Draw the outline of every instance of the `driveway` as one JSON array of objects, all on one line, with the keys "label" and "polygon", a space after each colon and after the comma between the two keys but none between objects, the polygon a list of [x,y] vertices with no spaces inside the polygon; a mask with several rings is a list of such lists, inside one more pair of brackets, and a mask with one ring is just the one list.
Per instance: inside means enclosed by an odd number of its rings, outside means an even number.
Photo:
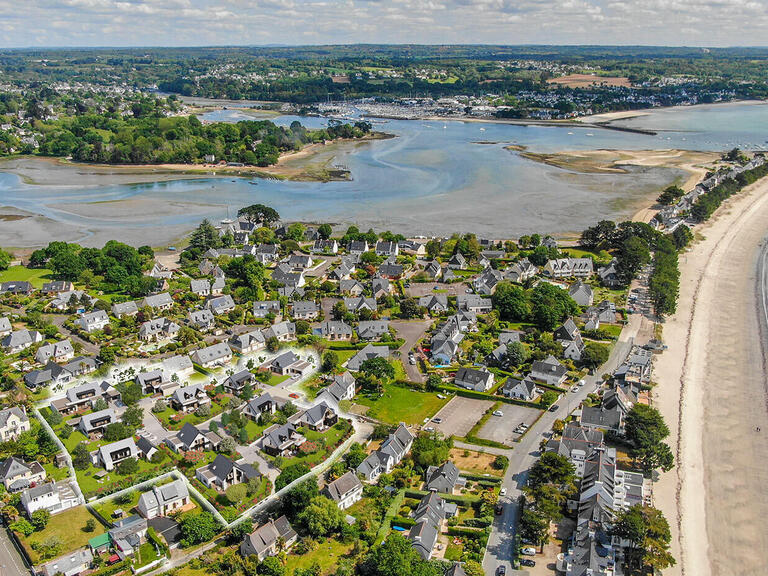
[{"label": "driveway", "polygon": [[404,344],[399,348],[400,356],[407,375],[410,381],[423,384],[426,380],[425,376],[419,370],[417,365],[413,365],[408,362],[408,352],[411,351],[422,338],[432,322],[431,320],[392,320],[389,325],[396,330],[399,337],[405,340]]},{"label": "driveway", "polygon": [[274,485],[275,480],[281,471],[277,468],[260,453],[258,446],[258,440],[247,446],[238,446],[237,451],[241,454],[242,458],[237,462],[244,462],[253,465],[263,474],[267,476]]},{"label": "driveway", "polygon": [[140,400],[138,404],[144,411],[142,426],[142,431],[146,433],[145,436],[151,441],[156,444],[160,444],[167,438],[175,434],[177,432],[171,432],[165,429],[160,422],[154,415],[151,410],[158,398],[147,397]]},{"label": "driveway", "polygon": [[93,356],[97,356],[101,347],[84,340],[66,328],[63,324],[71,317],[68,315],[63,315],[57,314],[51,316],[51,321],[59,330],[63,335],[71,340],[73,344],[78,342],[82,347],[82,351]]},{"label": "driveway", "polygon": [[[442,433],[446,436],[465,436],[488,409],[495,403],[488,400],[480,400],[455,396],[442,408],[435,415],[432,422],[425,426],[431,426]],[[438,418],[442,420],[439,424],[433,421]]]}]

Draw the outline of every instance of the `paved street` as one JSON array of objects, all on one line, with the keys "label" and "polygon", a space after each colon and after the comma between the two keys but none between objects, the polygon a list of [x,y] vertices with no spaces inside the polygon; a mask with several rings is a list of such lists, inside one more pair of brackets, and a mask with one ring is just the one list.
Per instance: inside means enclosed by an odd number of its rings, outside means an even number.
[{"label": "paved street", "polygon": [[0,574],[3,576],[29,576],[30,572],[26,567],[24,562],[21,556],[17,550],[3,526],[0,530]]},{"label": "paved street", "polygon": [[595,375],[585,378],[586,384],[576,393],[567,392],[558,402],[559,408],[556,412],[546,412],[514,448],[510,455],[510,462],[502,484],[507,490],[507,495],[499,499],[504,505],[504,513],[495,518],[483,563],[484,572],[488,575],[494,574],[499,565],[504,565],[510,575],[514,539],[519,509],[517,501],[527,480],[528,472],[540,454],[539,445],[545,432],[549,432],[556,419],[563,419],[582,402],[601,380],[601,374],[612,372],[622,363],[629,351],[641,325],[642,317],[634,313],[630,318],[630,322],[624,329],[607,362],[595,371]]}]

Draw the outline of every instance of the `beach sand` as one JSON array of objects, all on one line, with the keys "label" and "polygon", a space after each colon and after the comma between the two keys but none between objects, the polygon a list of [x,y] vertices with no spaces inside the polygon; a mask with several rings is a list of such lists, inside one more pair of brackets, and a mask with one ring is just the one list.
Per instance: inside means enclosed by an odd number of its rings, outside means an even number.
[{"label": "beach sand", "polygon": [[673,533],[673,552],[679,564],[663,573],[695,576],[766,575],[765,554],[768,544],[766,485],[768,481],[768,411],[766,407],[766,375],[762,340],[757,322],[756,263],[759,247],[768,232],[768,180],[754,185],[726,203],[710,221],[695,231],[704,237],[680,257],[681,285],[678,312],[664,323],[664,340],[670,348],[656,360],[654,398],[672,431],[670,442],[678,459],[676,470],[662,475],[654,490],[654,501],[670,521]]}]

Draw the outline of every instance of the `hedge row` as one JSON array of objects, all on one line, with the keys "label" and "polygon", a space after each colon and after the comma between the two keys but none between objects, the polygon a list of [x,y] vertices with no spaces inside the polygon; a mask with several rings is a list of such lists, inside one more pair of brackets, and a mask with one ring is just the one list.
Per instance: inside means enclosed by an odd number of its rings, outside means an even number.
[{"label": "hedge row", "polygon": [[457,438],[469,444],[479,446],[490,447],[499,449],[510,450],[513,448],[497,441],[487,439],[478,437],[473,435],[468,435],[462,438]]},{"label": "hedge row", "polygon": [[[443,494],[438,494],[444,501],[452,502],[466,506],[471,506],[478,502],[482,499],[478,496],[453,495]],[[425,491],[410,489],[405,490],[405,497],[412,498],[419,500],[430,492]]]},{"label": "hedge row", "polygon": [[90,576],[113,576],[113,575],[124,571],[130,569],[131,564],[130,560],[124,560],[111,565],[90,574]]},{"label": "hedge row", "polygon": [[500,477],[486,476],[481,474],[477,474],[467,473],[462,472],[461,475],[465,479],[473,481],[484,481],[494,483],[498,483],[502,482],[502,478]]},{"label": "hedge row", "polygon": [[450,535],[471,537],[472,538],[476,538],[483,537],[487,535],[486,530],[481,528],[472,528],[460,526],[449,526],[447,529],[447,533]]},{"label": "hedge row", "polygon": [[382,342],[361,342],[357,344],[345,343],[340,343],[332,342],[328,344],[328,350],[343,351],[360,350],[371,344],[375,346],[386,346],[391,350],[397,350],[406,342],[402,339],[398,339],[393,341],[384,343]]},{"label": "hedge row", "polygon": [[409,528],[415,525],[415,520],[412,518],[408,518],[400,516],[395,516],[391,521],[391,525],[395,525],[400,526],[405,528]]}]

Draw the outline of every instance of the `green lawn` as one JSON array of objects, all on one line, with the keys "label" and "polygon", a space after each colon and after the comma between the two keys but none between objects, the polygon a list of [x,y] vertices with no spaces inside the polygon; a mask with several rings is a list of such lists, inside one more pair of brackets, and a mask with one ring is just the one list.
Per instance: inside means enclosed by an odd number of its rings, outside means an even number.
[{"label": "green lawn", "polygon": [[[181,413],[170,407],[168,407],[165,411],[157,413],[153,413],[161,422],[166,429],[173,430],[179,430],[183,427],[185,423],[196,425],[206,421],[220,414],[223,410],[223,406],[213,400],[210,404],[210,414],[207,416],[197,416],[194,412],[186,413]],[[183,417],[177,421],[171,420],[172,416],[180,413]]]},{"label": "green lawn", "polygon": [[260,437],[261,437],[266,426],[261,426],[256,422],[249,418],[247,418],[246,421],[247,422],[245,428],[248,434],[249,443],[254,441]]},{"label": "green lawn", "polygon": [[43,468],[44,468],[49,479],[54,479],[52,480],[58,481],[62,480],[68,477],[68,467],[57,468],[53,462],[43,464]]},{"label": "green lawn", "polygon": [[397,424],[402,421],[408,424],[418,424],[428,417],[432,417],[442,406],[448,402],[448,398],[440,399],[434,393],[422,392],[403,387],[387,384],[381,397],[373,399],[362,393],[355,398],[356,403],[370,407],[366,415],[390,424]]},{"label": "green lawn", "polygon": [[306,437],[308,442],[312,442],[319,443],[324,441],[325,445],[325,449],[321,448],[314,452],[304,455],[300,451],[297,456],[285,459],[282,468],[294,463],[304,463],[310,466],[315,465],[322,461],[323,457],[332,453],[340,443],[345,431],[332,426],[331,428],[323,432],[314,431],[304,427],[298,428],[299,433]]},{"label": "green lawn", "polygon": [[[57,538],[61,543],[59,555],[66,554],[87,545],[88,540],[105,532],[106,528],[93,517],[84,506],[79,506],[51,516],[49,523],[44,530],[35,532],[28,537],[19,536],[22,543],[34,565],[41,561],[39,553],[33,549],[33,544],[38,544],[51,537]],[[86,524],[89,519],[93,519],[95,523],[95,528],[91,533],[85,530]]]},{"label": "green lawn", "polygon": [[134,560],[134,568],[138,569],[151,563],[158,559],[159,557],[155,548],[150,542],[142,543]]},{"label": "green lawn", "polygon": [[37,269],[27,268],[23,266],[13,266],[4,271],[0,272],[0,282],[15,281],[30,281],[34,287],[40,289],[45,282],[52,280],[52,270],[43,268]]},{"label": "green lawn", "polygon": [[[100,480],[94,477],[93,474],[104,469],[89,465],[87,469],[83,470],[76,470],[77,480],[82,491],[86,497],[90,494],[95,494],[101,488],[105,488],[116,482],[124,480],[126,476],[119,474],[116,469],[110,472]],[[135,477],[164,467],[169,464],[169,459],[157,464],[138,458],[138,471],[134,474],[129,475],[129,477]]]},{"label": "green lawn", "polygon": [[286,380],[291,376],[288,374],[284,375],[280,375],[275,373],[270,373],[269,378],[265,381],[263,383],[270,386],[274,386],[280,384]]},{"label": "green lawn", "polygon": [[136,490],[127,495],[129,500],[124,503],[119,503],[113,498],[107,498],[93,508],[106,520],[111,521],[114,510],[120,509],[125,513],[129,515],[135,513],[133,509],[138,503],[141,493],[140,491]]},{"label": "green lawn", "polygon": [[286,574],[292,574],[298,569],[306,569],[311,567],[315,563],[320,566],[320,575],[332,574],[337,566],[340,557],[348,556],[354,546],[354,542],[347,543],[343,543],[335,539],[327,539],[319,545],[316,549],[301,555],[289,554],[286,560]]}]

